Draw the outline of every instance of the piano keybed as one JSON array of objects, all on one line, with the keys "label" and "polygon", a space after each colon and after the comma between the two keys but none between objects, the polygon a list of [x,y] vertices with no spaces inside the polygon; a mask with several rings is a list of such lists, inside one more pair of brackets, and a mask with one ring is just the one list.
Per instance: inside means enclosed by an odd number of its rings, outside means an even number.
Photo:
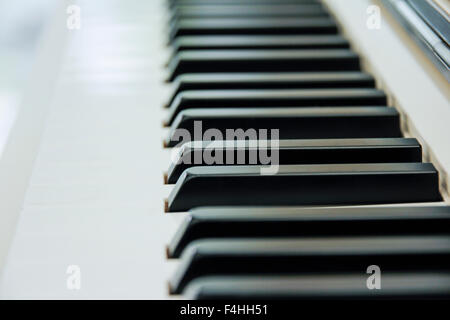
[{"label": "piano keybed", "polygon": [[[381,30],[366,29],[366,11],[372,0],[77,0],[81,10],[81,29],[66,29],[67,2],[55,1],[55,16],[47,23],[36,59],[37,67],[0,162],[1,228],[10,231],[9,242],[0,243],[0,299],[316,299],[368,299],[445,298],[450,297],[448,174],[450,167],[447,85],[425,64],[384,13]],[[216,141],[202,141],[202,134]],[[185,135],[193,140],[180,144]],[[234,141],[242,135],[249,141]],[[77,286],[73,286],[74,276],[79,276]]]},{"label": "piano keybed", "polygon": [[[170,14],[167,37],[172,53],[167,66],[167,81],[172,84],[164,125],[170,129],[164,143],[166,148],[179,147],[179,130],[183,130],[197,141],[184,144],[179,150],[179,162],[169,163],[164,183],[174,186],[164,206],[168,215],[178,212],[189,212],[167,248],[167,257],[178,261],[177,269],[169,283],[169,293],[195,299],[222,299],[257,298],[277,299],[316,298],[378,298],[449,297],[450,287],[448,257],[450,253],[449,223],[450,207],[426,205],[443,200],[439,190],[439,174],[433,164],[422,162],[422,147],[416,139],[405,137],[401,129],[399,112],[388,104],[387,93],[377,88],[373,76],[362,70],[359,57],[341,34],[334,18],[318,0],[253,0],[167,0]],[[227,130],[279,129],[279,168],[275,174],[260,174],[267,163],[249,161],[256,145],[226,141],[205,142],[195,138],[196,125],[200,121],[203,130],[213,129],[225,138]],[[369,290],[366,284],[368,266],[379,266],[382,272],[382,290]],[[216,155],[231,154],[232,163],[211,163],[202,156],[207,152]],[[236,161],[238,152],[244,161]]]}]

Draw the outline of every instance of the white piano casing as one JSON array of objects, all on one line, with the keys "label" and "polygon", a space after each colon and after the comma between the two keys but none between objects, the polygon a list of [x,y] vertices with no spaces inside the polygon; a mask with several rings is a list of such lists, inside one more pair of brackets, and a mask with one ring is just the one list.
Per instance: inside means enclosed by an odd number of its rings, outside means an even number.
[{"label": "white piano casing", "polygon": [[[17,209],[15,223],[9,223],[15,232],[11,238],[8,254],[0,252],[4,258],[0,290],[0,299],[167,299],[167,282],[177,264],[165,258],[165,247],[184,214],[163,214],[163,202],[171,188],[163,185],[163,174],[170,160],[170,153],[162,148],[162,141],[167,132],[161,125],[166,112],[162,108],[169,86],[163,83],[164,67],[168,54],[164,45],[166,20],[162,0],[153,1],[85,0],[76,2],[82,10],[82,26],[80,30],[65,30],[65,34],[48,45],[63,47],[62,60],[48,106],[48,110],[21,109],[32,114],[38,113],[37,121],[43,121],[35,133],[43,137],[33,140],[36,151],[30,178],[22,189],[1,186],[2,198],[17,201],[8,207]],[[345,29],[370,67],[393,96],[396,104],[408,117],[409,127],[420,132],[422,141],[430,148],[441,169],[450,169],[448,87],[443,87],[418,59],[408,43],[402,40],[387,20],[383,19],[381,30],[367,30],[366,23],[368,0],[326,0],[339,20],[345,23]],[[68,276],[66,270],[72,264],[81,268],[81,290],[68,290],[66,283]],[[65,24],[65,3],[61,2],[59,12],[64,17],[54,19]],[[16,122],[16,137],[26,128]],[[21,167],[16,167],[8,176],[20,175]],[[0,161],[0,173],[4,164],[3,157]],[[26,190],[21,199],[19,190]]]}]

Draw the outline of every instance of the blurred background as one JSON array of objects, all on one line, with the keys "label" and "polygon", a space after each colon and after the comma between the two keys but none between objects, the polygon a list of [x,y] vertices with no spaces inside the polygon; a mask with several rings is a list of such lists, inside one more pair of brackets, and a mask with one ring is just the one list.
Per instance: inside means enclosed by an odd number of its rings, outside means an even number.
[{"label": "blurred background", "polygon": [[0,158],[6,143],[10,130],[13,125],[25,91],[27,87],[28,82],[39,44],[45,25],[55,4],[56,0],[36,0],[30,1],[22,0],[16,1],[4,0],[0,0],[0,110]]}]

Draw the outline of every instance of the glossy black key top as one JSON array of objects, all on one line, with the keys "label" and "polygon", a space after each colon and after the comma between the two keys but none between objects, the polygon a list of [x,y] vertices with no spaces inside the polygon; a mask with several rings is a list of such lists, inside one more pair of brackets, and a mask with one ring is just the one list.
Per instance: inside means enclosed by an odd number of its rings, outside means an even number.
[{"label": "glossy black key top", "polygon": [[191,210],[168,246],[168,257],[177,258],[190,243],[199,239],[207,239],[256,238],[260,237],[269,238],[295,237],[299,238],[321,236],[356,236],[399,235],[427,235],[450,234],[450,206],[435,206],[431,207],[375,207],[327,208],[277,207],[236,207],[200,208]]},{"label": "glossy black key top", "polygon": [[394,272],[448,272],[450,267],[450,236],[398,236],[384,237],[329,238],[297,239],[273,239],[267,238],[251,239],[199,240],[192,242],[184,252],[176,273],[170,281],[170,287],[171,293],[180,294],[189,282],[202,276],[253,275],[305,275],[313,273],[318,274],[333,274],[341,272],[363,272],[371,265],[382,266],[382,270],[387,273]]},{"label": "glossy black key top", "polygon": [[233,135],[227,134],[227,129],[232,131],[240,129],[251,134],[255,130],[259,133],[263,130],[268,131],[268,140],[272,129],[279,129],[279,139],[321,139],[344,138],[378,138],[401,137],[399,114],[394,108],[380,107],[316,107],[308,108],[248,108],[236,109],[232,108],[222,109],[191,109],[182,111],[173,122],[168,136],[165,142],[166,146],[171,147],[187,142],[181,134],[188,133],[191,140],[198,140],[198,135],[202,138],[202,134],[209,129],[216,129],[224,136],[218,140],[237,140]]},{"label": "glossy black key top", "polygon": [[170,32],[169,39],[172,42],[176,37],[188,35],[265,35],[270,34],[274,35],[281,34],[337,34],[337,27],[335,21],[331,18],[324,17],[304,18],[282,18],[218,18],[208,19],[204,18],[196,19],[178,19],[173,25]]},{"label": "glossy black key top", "polygon": [[208,109],[215,108],[243,108],[256,107],[260,108],[271,107],[314,107],[324,106],[328,107],[335,106],[384,106],[388,103],[385,93],[381,90],[370,88],[356,88],[354,89],[344,88],[342,89],[277,89],[255,90],[224,90],[190,91],[179,93],[171,104],[166,122],[166,124],[171,125],[173,121],[180,112],[186,109],[195,108],[204,108]]},{"label": "glossy black key top", "polygon": [[183,51],[178,53],[169,64],[169,81],[174,80],[178,75],[189,73],[224,73],[237,72],[241,73],[250,72],[292,72],[299,71],[303,72],[310,71],[359,71],[359,56],[352,51],[347,49],[326,49],[322,50],[206,50]]},{"label": "glossy black key top", "polygon": [[[247,5],[262,5],[260,4],[273,5],[275,0],[169,0],[169,5],[174,8],[181,5],[185,6],[188,5]],[[315,4],[320,3],[316,0],[276,0],[276,4]]]},{"label": "glossy black key top", "polygon": [[170,26],[169,42],[180,36],[193,35],[274,35],[303,34],[337,34],[338,30],[337,25],[333,18],[325,16],[307,17],[236,17],[189,18],[176,19]]},{"label": "glossy black key top", "polygon": [[[319,139],[307,140],[280,140],[278,144],[278,157],[280,165],[295,164],[322,164],[355,163],[371,163],[422,162],[422,148],[416,139],[394,138],[386,138],[384,139],[331,139],[323,140]],[[241,143],[234,141],[204,141],[200,142],[190,142],[183,145],[179,152],[179,158],[172,162],[167,173],[167,183],[175,184],[184,170],[191,167],[211,165],[264,165],[259,156],[258,148],[270,148],[270,142],[266,141],[264,145],[260,142],[256,141]],[[207,156],[214,155],[223,155],[222,160]]]},{"label": "glossy black key top", "polygon": [[369,204],[419,202],[442,201],[439,191],[438,172],[431,163],[385,163],[381,164],[347,164],[325,165],[282,165],[278,167],[260,166],[226,166],[194,167],[185,170],[178,180],[169,196],[167,207],[168,212],[186,211],[199,206],[252,206],[268,205],[272,206],[293,205],[365,205]]},{"label": "glossy black key top", "polygon": [[268,36],[261,35],[257,36],[183,36],[176,39],[173,44],[173,49],[175,53],[186,50],[220,50],[237,49],[242,50],[251,49],[258,49],[262,50],[273,49],[346,49],[350,47],[348,41],[341,36],[337,35],[311,35],[297,36],[293,35],[289,36]]},{"label": "glossy black key top", "polygon": [[168,102],[168,106],[172,103],[178,93],[190,90],[212,90],[235,89],[303,89],[326,88],[375,88],[375,79],[370,75],[363,72],[318,72],[314,73],[300,72],[298,73],[225,73],[185,74],[176,78],[173,84],[173,91]]},{"label": "glossy black key top", "polygon": [[[411,272],[395,273],[382,273],[382,290],[368,290],[367,283],[368,275],[359,272],[352,274],[313,275],[296,276],[292,275],[266,276],[208,276],[198,278],[190,282],[183,293],[187,299],[198,300],[286,300],[313,299],[366,299],[375,300],[380,299],[385,300],[401,299],[450,299],[450,273],[446,272],[430,273],[415,273]],[[261,305],[261,312],[265,311]]]},{"label": "glossy black key top", "polygon": [[182,6],[178,6],[173,9],[173,14],[172,19],[223,18],[243,18],[283,17],[328,17],[327,11],[318,3],[314,4],[276,4],[268,5],[264,4],[258,5],[203,5],[196,6],[194,5]]}]

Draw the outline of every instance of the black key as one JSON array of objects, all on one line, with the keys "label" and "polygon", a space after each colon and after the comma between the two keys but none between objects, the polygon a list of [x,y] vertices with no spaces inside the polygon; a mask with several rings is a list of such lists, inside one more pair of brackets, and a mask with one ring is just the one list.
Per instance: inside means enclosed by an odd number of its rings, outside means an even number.
[{"label": "black key", "polygon": [[450,299],[450,276],[449,272],[429,273],[414,273],[410,272],[402,273],[382,273],[382,290],[368,290],[366,283],[368,276],[361,271],[353,274],[313,275],[307,275],[297,276],[293,275],[281,276],[213,276],[201,277],[190,282],[183,293],[187,299],[204,300],[277,300],[321,299],[368,299],[372,300],[381,299],[386,300],[401,299]]},{"label": "black key", "polygon": [[173,41],[176,37],[188,35],[242,35],[293,34],[337,34],[337,26],[334,20],[328,17],[298,18],[278,18],[216,18],[208,19],[204,18],[196,19],[180,19],[172,26],[169,37],[169,41]]},{"label": "black key", "polygon": [[317,3],[313,4],[275,4],[269,5],[265,4],[259,5],[198,5],[178,6],[174,8],[172,19],[223,18],[239,18],[243,17],[247,18],[280,17],[328,17],[329,15],[322,5]]},{"label": "black key", "polygon": [[173,44],[173,49],[175,53],[186,50],[220,50],[237,49],[241,50],[252,49],[258,49],[262,50],[273,49],[349,49],[349,42],[341,36],[337,35],[322,35],[298,36],[294,35],[290,36],[268,36],[260,35],[258,36],[183,36],[176,39]]},{"label": "black key", "polygon": [[303,89],[326,88],[375,88],[375,80],[371,75],[361,72],[341,72],[329,73],[325,72],[309,73],[300,73],[225,73],[185,74],[180,76],[175,79],[174,86],[168,105],[172,103],[176,95],[181,92],[191,90],[212,90],[235,89]]},{"label": "black key", "polygon": [[[189,5],[222,5],[260,5],[264,4],[271,5],[275,4],[274,0],[169,0],[169,4],[174,7],[182,5],[184,6]],[[276,0],[276,4],[315,4],[320,3],[316,0]]]},{"label": "black key", "polygon": [[183,254],[177,271],[170,281],[170,292],[176,294],[181,293],[189,282],[203,276],[282,275],[333,274],[343,272],[365,272],[368,266],[373,265],[382,266],[383,272],[448,272],[450,267],[450,236],[420,236],[408,237],[394,236],[389,237],[331,238],[299,239],[272,239],[268,238],[250,239],[198,240],[190,244]]},{"label": "black key", "polygon": [[173,238],[168,248],[168,257],[177,258],[190,243],[198,239],[261,238],[303,237],[350,236],[405,235],[425,235],[450,234],[450,206],[435,207],[386,207],[320,208],[278,207],[260,208],[256,207],[214,208],[202,208],[191,210],[183,223]]},{"label": "black key", "polygon": [[174,80],[177,76],[187,73],[215,73],[220,72],[224,73],[237,72],[290,72],[299,71],[303,72],[308,71],[359,71],[359,59],[357,54],[350,50],[344,49],[325,49],[323,50],[217,50],[212,50],[206,51],[202,50],[186,51],[182,51],[176,55],[169,65],[169,81]]},{"label": "black key", "polygon": [[251,133],[255,129],[258,133],[264,130],[279,129],[279,139],[320,139],[353,138],[378,138],[399,137],[403,136],[400,129],[399,115],[396,109],[384,107],[316,107],[308,108],[254,108],[236,109],[232,108],[222,109],[191,109],[182,111],[173,123],[168,137],[165,141],[166,146],[170,147],[187,142],[176,136],[186,130],[190,135],[191,140],[197,140],[195,129],[202,131],[200,135],[208,129],[216,129],[224,136],[218,140],[235,140],[234,136],[227,134],[227,129],[234,130],[242,129],[243,131]]},{"label": "black key", "polygon": [[256,107],[260,108],[271,107],[313,107],[325,106],[329,107],[334,106],[385,106],[387,102],[386,94],[381,90],[370,88],[362,88],[350,89],[347,88],[343,89],[277,89],[255,90],[223,90],[189,91],[183,92],[177,95],[170,107],[169,114],[166,122],[169,126],[182,110],[193,108],[197,109],[202,108],[210,109],[213,108],[243,108]]},{"label": "black key", "polygon": [[203,206],[250,206],[317,205],[360,205],[417,202],[442,201],[439,191],[438,173],[432,163],[386,163],[384,164],[347,164],[325,165],[280,165],[276,174],[267,174],[273,170],[262,166],[226,166],[194,167],[185,170],[175,185],[169,197],[167,204],[167,211],[172,212],[187,211],[193,208]]},{"label": "black key", "polygon": [[[323,140],[319,139],[307,140],[280,140],[278,148],[280,165],[300,164],[371,163],[421,162],[422,158],[421,146],[416,139],[391,138],[383,139],[331,139]],[[265,165],[258,156],[258,143],[261,148],[270,146],[270,142],[266,141],[264,145],[257,141],[238,145],[235,141],[218,141],[210,142],[204,141],[199,143],[191,142],[184,144],[179,153],[179,161],[172,162],[169,168],[167,176],[167,183],[175,184],[184,170],[191,167],[211,165]],[[214,154],[223,154],[223,161],[217,161],[203,156]]]}]

